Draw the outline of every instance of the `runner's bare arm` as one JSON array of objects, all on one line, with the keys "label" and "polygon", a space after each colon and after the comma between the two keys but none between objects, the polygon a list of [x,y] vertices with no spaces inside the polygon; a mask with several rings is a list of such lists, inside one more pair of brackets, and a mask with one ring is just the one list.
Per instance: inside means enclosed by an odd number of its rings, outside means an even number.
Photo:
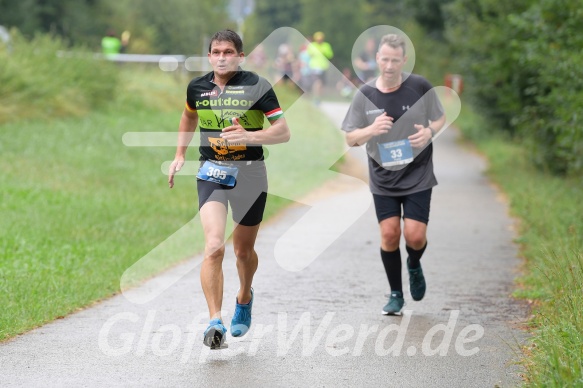
[{"label": "runner's bare arm", "polygon": [[431,121],[429,126],[433,131],[434,135],[441,131],[441,130],[445,124],[446,120],[446,118],[445,114],[439,118],[434,121]]},{"label": "runner's bare arm", "polygon": [[418,132],[408,137],[409,140],[412,147],[419,148],[425,147],[437,134],[442,128],[445,123],[445,115],[442,115],[441,117],[433,121],[426,127],[420,124],[415,124],[414,126],[417,131]]},{"label": "runner's bare arm", "polygon": [[359,146],[364,144],[369,141],[372,137],[388,133],[388,130],[390,130],[393,124],[393,118],[384,114],[379,115],[372,124],[366,127],[357,129],[346,133],[345,137],[347,145],[351,147],[355,146]]},{"label": "runner's bare arm", "polygon": [[178,141],[177,148],[174,160],[169,168],[169,173],[168,184],[171,189],[174,185],[174,176],[182,167],[184,163],[186,151],[194,135],[194,133],[198,124],[198,115],[197,111],[192,111],[186,108],[185,107],[180,121],[178,133]]}]

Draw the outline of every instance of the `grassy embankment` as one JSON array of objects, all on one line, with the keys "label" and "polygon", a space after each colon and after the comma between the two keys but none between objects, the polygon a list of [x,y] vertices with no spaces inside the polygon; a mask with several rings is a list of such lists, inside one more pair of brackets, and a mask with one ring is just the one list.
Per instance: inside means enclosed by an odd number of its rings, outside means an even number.
[{"label": "grassy embankment", "polygon": [[524,363],[527,372],[526,379],[527,386],[556,387],[583,387],[583,200],[583,183],[580,177],[561,177],[533,168],[523,144],[519,141],[509,139],[488,127],[487,122],[472,111],[465,105],[458,123],[465,135],[473,141],[489,160],[489,175],[508,196],[512,214],[520,219],[519,236],[516,241],[520,244],[521,252],[525,259],[524,275],[519,279],[519,289],[514,293],[518,297],[532,301],[533,315],[529,322],[529,328],[533,335],[532,339],[524,349]]}]

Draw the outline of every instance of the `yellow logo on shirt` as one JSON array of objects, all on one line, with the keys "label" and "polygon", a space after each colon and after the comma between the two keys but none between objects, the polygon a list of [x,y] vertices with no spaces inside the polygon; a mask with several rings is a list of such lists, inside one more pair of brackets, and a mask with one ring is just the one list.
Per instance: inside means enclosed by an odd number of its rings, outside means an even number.
[{"label": "yellow logo on shirt", "polygon": [[239,143],[228,142],[221,138],[217,138],[209,137],[210,147],[219,155],[226,155],[230,153],[233,153],[241,151],[245,151],[247,148],[245,144]]}]

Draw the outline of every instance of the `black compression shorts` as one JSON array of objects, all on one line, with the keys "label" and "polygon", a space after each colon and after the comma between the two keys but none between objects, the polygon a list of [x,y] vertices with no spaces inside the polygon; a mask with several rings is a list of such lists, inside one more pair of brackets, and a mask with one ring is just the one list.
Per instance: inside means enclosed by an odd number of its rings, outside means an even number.
[{"label": "black compression shorts", "polygon": [[237,162],[237,166],[239,170],[236,181],[236,185],[233,187],[223,185],[213,182],[197,179],[197,185],[199,204],[199,211],[206,202],[213,201],[223,203],[228,211],[228,203],[230,203],[234,222],[246,226],[253,226],[257,225],[262,221],[267,197],[267,177],[265,165],[263,161],[254,161],[249,164],[246,162]]},{"label": "black compression shorts", "polygon": [[403,196],[388,196],[373,194],[375,209],[378,221],[379,222],[385,219],[396,216],[401,217],[401,206],[403,209],[403,218],[407,218],[428,224],[429,219],[430,205],[432,189],[428,189],[423,191]]}]

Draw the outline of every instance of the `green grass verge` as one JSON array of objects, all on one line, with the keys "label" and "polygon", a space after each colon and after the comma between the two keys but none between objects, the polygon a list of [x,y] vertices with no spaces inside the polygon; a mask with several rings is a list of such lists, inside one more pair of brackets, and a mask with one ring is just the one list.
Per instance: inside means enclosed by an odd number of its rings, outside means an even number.
[{"label": "green grass verge", "polygon": [[[119,292],[121,277],[125,270],[189,222],[198,211],[194,176],[177,176],[175,189],[168,190],[167,177],[161,171],[162,162],[173,160],[175,147],[127,148],[122,142],[123,133],[130,131],[159,131],[176,132],[183,106],[187,79],[177,80],[158,71],[135,71],[121,68],[123,84],[118,99],[107,109],[78,118],[45,120],[13,121],[0,126],[0,234],[0,340],[6,339]],[[278,89],[292,133],[292,142],[279,146],[269,146],[270,156],[267,161],[270,181],[284,196],[270,196],[265,217],[271,216],[295,199],[318,186],[333,175],[328,169],[338,157],[343,142],[341,133],[307,102],[287,90]],[[203,245],[202,234],[175,235],[174,249],[139,275],[146,277],[201,250]],[[188,160],[197,160],[198,154],[194,147],[189,149]]]},{"label": "green grass verge", "polygon": [[488,127],[485,121],[470,110],[466,103],[458,124],[467,137],[474,141],[489,160],[489,174],[508,196],[512,213],[520,219],[520,229],[517,241],[526,260],[525,275],[518,280],[520,287],[514,295],[533,301],[533,316],[530,321],[530,329],[533,335],[528,346],[524,347],[524,364],[527,370],[526,381],[527,386],[554,387],[583,387],[583,200],[583,182],[579,179],[570,179],[550,174],[532,167],[526,150],[522,143],[507,138]]},{"label": "green grass verge", "polygon": [[61,117],[82,116],[98,107],[103,108],[117,96],[119,79],[119,70],[114,63],[94,59],[90,52],[79,47],[71,48],[58,38],[47,35],[36,35],[33,39],[27,40],[15,30],[12,33],[12,45],[10,49],[0,42],[0,115],[0,124],[25,118],[32,119],[40,119]]}]

